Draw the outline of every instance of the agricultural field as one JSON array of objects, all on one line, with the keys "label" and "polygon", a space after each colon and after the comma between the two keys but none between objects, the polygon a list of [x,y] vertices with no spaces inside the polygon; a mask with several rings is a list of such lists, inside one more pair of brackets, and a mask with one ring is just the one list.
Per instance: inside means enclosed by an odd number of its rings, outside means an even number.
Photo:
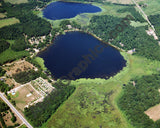
[{"label": "agricultural field", "polygon": [[14,18],[10,18],[6,19],[1,19],[0,22],[0,28],[4,27],[5,26],[12,25],[20,22],[18,19]]},{"label": "agricultural field", "polygon": [[13,3],[11,4],[16,4],[27,3],[29,1],[27,0],[3,0],[6,2]]},{"label": "agricultural field", "polygon": [[125,118],[124,114],[120,111],[116,103],[121,94],[123,84],[127,84],[131,78],[140,77],[143,75],[147,75],[158,72],[158,67],[159,69],[160,62],[156,61],[147,60],[146,58],[135,56],[125,54],[127,53],[122,53],[128,61],[128,66],[123,69],[123,71],[122,71],[115,76],[107,80],[101,79],[81,79],[76,81],[72,81],[71,85],[72,84],[77,86],[76,90],[73,94],[56,112],[48,121],[46,124],[44,124],[43,128],[61,128],[62,126],[66,126],[63,128],[72,127],[94,127],[92,128],[101,127],[109,127],[128,128],[132,128],[132,127]]}]

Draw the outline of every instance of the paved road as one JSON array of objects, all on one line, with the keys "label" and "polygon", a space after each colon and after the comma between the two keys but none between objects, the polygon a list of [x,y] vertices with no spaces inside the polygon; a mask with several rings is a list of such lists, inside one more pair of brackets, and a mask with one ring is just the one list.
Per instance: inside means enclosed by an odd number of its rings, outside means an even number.
[{"label": "paved road", "polygon": [[23,122],[28,128],[33,128],[28,122],[16,109],[8,100],[8,99],[5,98],[3,94],[3,93],[0,92],[0,96],[4,101],[11,109]]}]

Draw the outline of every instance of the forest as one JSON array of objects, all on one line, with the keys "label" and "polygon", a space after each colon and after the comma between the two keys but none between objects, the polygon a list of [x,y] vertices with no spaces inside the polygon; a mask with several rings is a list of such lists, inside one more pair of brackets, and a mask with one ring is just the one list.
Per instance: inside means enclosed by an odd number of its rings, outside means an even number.
[{"label": "forest", "polygon": [[8,86],[10,85],[3,83],[5,82],[0,80],[0,90],[1,92],[5,92],[5,93],[13,88],[13,86]]},{"label": "forest", "polygon": [[151,15],[148,17],[151,22],[155,28],[157,36],[160,38],[160,14],[156,14],[158,15]]},{"label": "forest", "polygon": [[39,77],[41,73],[41,71],[38,71],[31,70],[27,71],[24,71],[13,75],[13,79],[14,78],[16,82],[23,84],[24,84]]},{"label": "forest", "polygon": [[[93,33],[101,38],[105,41],[117,46],[127,51],[135,48],[136,51],[135,54],[146,57],[146,58],[156,60],[160,60],[160,47],[158,47],[158,42],[154,40],[155,39],[151,36],[148,36],[146,32],[146,31],[148,28],[147,26],[137,27],[132,27],[130,24],[130,19],[124,21],[125,18],[119,18],[111,16],[105,15],[101,15],[103,16],[93,16],[90,21],[90,25],[85,28],[85,30],[90,32]],[[123,46],[121,45],[122,43],[123,45]],[[134,18],[136,15],[133,17]]]},{"label": "forest", "polygon": [[52,86],[56,87],[56,90],[54,90],[46,97],[45,98],[43,102],[40,102],[35,105],[28,107],[30,108],[25,108],[24,113],[27,118],[31,123],[34,127],[39,127],[43,125],[41,124],[44,124],[52,115],[63,102],[68,99],[69,96],[74,92],[75,88],[75,87],[71,85],[66,86],[62,86],[64,85],[57,82]]},{"label": "forest", "polygon": [[[131,80],[131,82],[123,87],[123,95],[119,98],[118,103],[118,105],[123,112],[124,112],[128,119],[131,124],[137,128],[159,128],[160,124],[160,120],[159,120],[155,122],[148,117],[144,112],[145,111],[151,107],[156,106],[154,105],[159,104],[160,99],[160,95],[158,90],[160,87],[160,74],[153,74],[155,75],[144,76],[141,78],[139,78]],[[135,81],[135,87],[132,82],[132,81]]]},{"label": "forest", "polygon": [[[0,112],[7,112],[5,111],[9,110],[9,106],[8,108],[7,104],[5,104],[1,99],[0,101]],[[2,114],[0,113],[0,121],[3,127],[6,128],[7,128],[7,127],[2,117]]]},{"label": "forest", "polygon": [[10,47],[10,45],[7,41],[3,40],[0,40],[0,53],[1,53]]}]

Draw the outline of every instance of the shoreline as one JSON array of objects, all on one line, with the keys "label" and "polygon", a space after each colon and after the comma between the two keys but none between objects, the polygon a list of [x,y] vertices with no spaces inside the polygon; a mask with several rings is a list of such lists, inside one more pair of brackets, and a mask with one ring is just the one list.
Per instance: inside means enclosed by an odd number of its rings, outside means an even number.
[{"label": "shoreline", "polygon": [[[108,42],[105,42],[104,40],[92,33],[88,32],[78,29],[73,29],[75,30],[66,30],[62,31],[64,32],[64,35],[68,32],[79,32],[86,33],[92,36],[100,41],[104,44],[108,45],[114,48],[120,52],[124,52],[126,51]],[[55,38],[61,35],[63,35],[63,34],[57,33],[51,41],[50,44],[48,44],[43,48],[40,50],[39,49],[39,53],[38,51],[34,56],[37,56],[38,54],[42,54],[40,53],[46,50],[52,45],[54,44]]]},{"label": "shoreline", "polygon": [[[112,75],[108,77],[106,75],[106,78],[81,78],[73,80],[67,80],[70,81],[74,81],[82,79],[87,79],[85,80],[90,79],[103,79],[107,80],[111,78],[124,71],[125,70],[123,69],[128,67],[128,59],[127,59],[125,54],[123,54],[123,52],[127,54],[127,52],[126,52],[122,49],[120,49],[120,48],[113,45],[104,41],[99,37],[92,33],[86,32],[82,30],[78,29],[75,29],[71,30],[66,30],[62,31],[64,32],[64,34],[58,33],[56,34],[50,43],[51,44],[47,44],[43,49],[39,50],[40,51],[33,56],[34,57],[39,57],[38,55],[45,51],[46,50],[52,45],[56,42],[54,42],[56,38],[57,37],[61,35],[64,35],[68,32],[79,32],[86,33],[92,36],[98,40],[103,44],[105,44],[114,48],[119,51],[120,54],[123,58],[125,62],[125,64],[119,71]],[[44,63],[44,66],[46,67],[47,71],[48,69],[45,65]],[[60,78],[54,80],[56,80],[56,81]],[[42,59],[44,60],[43,57]]]}]

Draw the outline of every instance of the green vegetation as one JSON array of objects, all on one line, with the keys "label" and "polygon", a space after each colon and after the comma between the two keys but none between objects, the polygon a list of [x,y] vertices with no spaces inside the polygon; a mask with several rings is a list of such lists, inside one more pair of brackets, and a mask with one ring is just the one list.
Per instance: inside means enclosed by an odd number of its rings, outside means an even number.
[{"label": "green vegetation", "polygon": [[38,57],[37,56],[34,60],[40,65],[41,69],[45,71],[46,69],[47,71],[47,69],[44,64],[44,60],[42,58]]},{"label": "green vegetation", "polygon": [[2,81],[0,79],[0,91],[2,92],[6,92],[13,88],[13,86],[10,86],[6,84]]},{"label": "green vegetation", "polygon": [[146,22],[144,18],[143,18],[141,14],[140,16],[140,13],[132,6],[128,6],[130,7],[127,7],[123,9],[119,9],[118,12],[122,13],[126,12],[130,12],[132,16],[133,16],[135,21],[144,22]]},{"label": "green vegetation", "polygon": [[35,79],[39,77],[41,72],[32,70],[28,70],[30,71],[24,71],[13,75],[13,79],[14,78],[16,82],[23,84]]},{"label": "green vegetation", "polygon": [[13,3],[11,4],[16,4],[27,3],[29,1],[27,0],[3,0],[6,2]]},{"label": "green vegetation", "polygon": [[119,73],[115,76],[107,80],[101,79],[82,79],[70,82],[72,83],[70,84],[76,85],[76,89],[74,93],[69,98],[61,107],[59,107],[55,114],[43,125],[43,128],[48,128],[53,127],[58,128],[65,127],[63,128],[74,127],[106,127],[111,127],[116,128],[114,127],[123,128],[132,128],[132,127],[127,120],[126,122],[125,116],[119,108],[118,109],[117,103],[119,94],[121,93],[123,84],[126,84],[131,80],[129,79],[138,78],[144,75],[151,75],[152,73],[156,73],[160,70],[159,69],[160,62],[158,61],[149,60],[143,57],[128,55],[126,53],[122,53],[125,58],[128,62],[126,67]]},{"label": "green vegetation", "polygon": [[[0,112],[5,112],[10,109],[9,108],[7,105],[8,104],[5,104],[0,98]],[[3,117],[1,113],[0,114],[0,121],[3,127],[6,128],[7,128],[7,127],[3,119]]]},{"label": "green vegetation", "polygon": [[28,128],[24,125],[22,125],[18,128]]},{"label": "green vegetation", "polygon": [[12,44],[11,49],[15,51],[22,51],[26,49],[27,47],[27,42],[26,42],[24,37],[19,37],[19,38],[15,40],[14,44]]},{"label": "green vegetation", "polygon": [[0,67],[0,76],[3,76],[4,75],[6,71]]},{"label": "green vegetation", "polygon": [[131,21],[130,25],[134,27],[136,27],[147,26],[149,24],[146,22],[142,23],[133,21]]},{"label": "green vegetation", "polygon": [[0,40],[0,53],[1,53],[10,47],[10,45],[7,41],[3,40]]},{"label": "green vegetation", "polygon": [[56,112],[57,108],[66,100],[67,100],[70,95],[72,94],[75,89],[75,87],[70,85],[68,86],[63,86],[62,84],[58,83],[57,83],[53,86],[56,87],[56,90],[51,92],[47,97],[46,96],[43,102],[40,102],[35,105],[28,108],[25,108],[25,112],[24,110],[25,115],[32,124],[35,127],[39,127],[48,120],[53,113]]},{"label": "green vegetation", "polygon": [[155,0],[149,1],[151,0],[146,0],[141,2],[142,5],[142,3],[148,5],[144,7],[142,7],[142,8],[147,15],[152,15],[159,14],[160,12],[159,8],[160,4],[160,0]]},{"label": "green vegetation", "polygon": [[132,80],[136,83],[134,87],[132,82],[131,82],[124,87],[123,88],[123,92],[122,97],[119,98],[118,104],[121,109],[122,110],[123,110],[131,124],[139,128],[159,128],[160,124],[160,120],[155,122],[148,117],[144,112],[145,111],[149,108],[157,104],[159,104],[160,99],[158,90],[160,87],[160,74],[156,74],[158,75],[152,75],[141,77],[143,78],[134,79]]},{"label": "green vegetation", "polygon": [[26,51],[22,51],[16,52],[10,49],[7,49],[7,50],[0,54],[0,64],[5,64],[3,63],[14,61],[12,60],[17,60],[17,59],[25,57],[29,55],[30,54]]},{"label": "green vegetation", "polygon": [[6,19],[1,19],[0,22],[0,28],[2,28],[2,27],[14,24],[19,23],[19,20],[15,18],[10,18]]}]

